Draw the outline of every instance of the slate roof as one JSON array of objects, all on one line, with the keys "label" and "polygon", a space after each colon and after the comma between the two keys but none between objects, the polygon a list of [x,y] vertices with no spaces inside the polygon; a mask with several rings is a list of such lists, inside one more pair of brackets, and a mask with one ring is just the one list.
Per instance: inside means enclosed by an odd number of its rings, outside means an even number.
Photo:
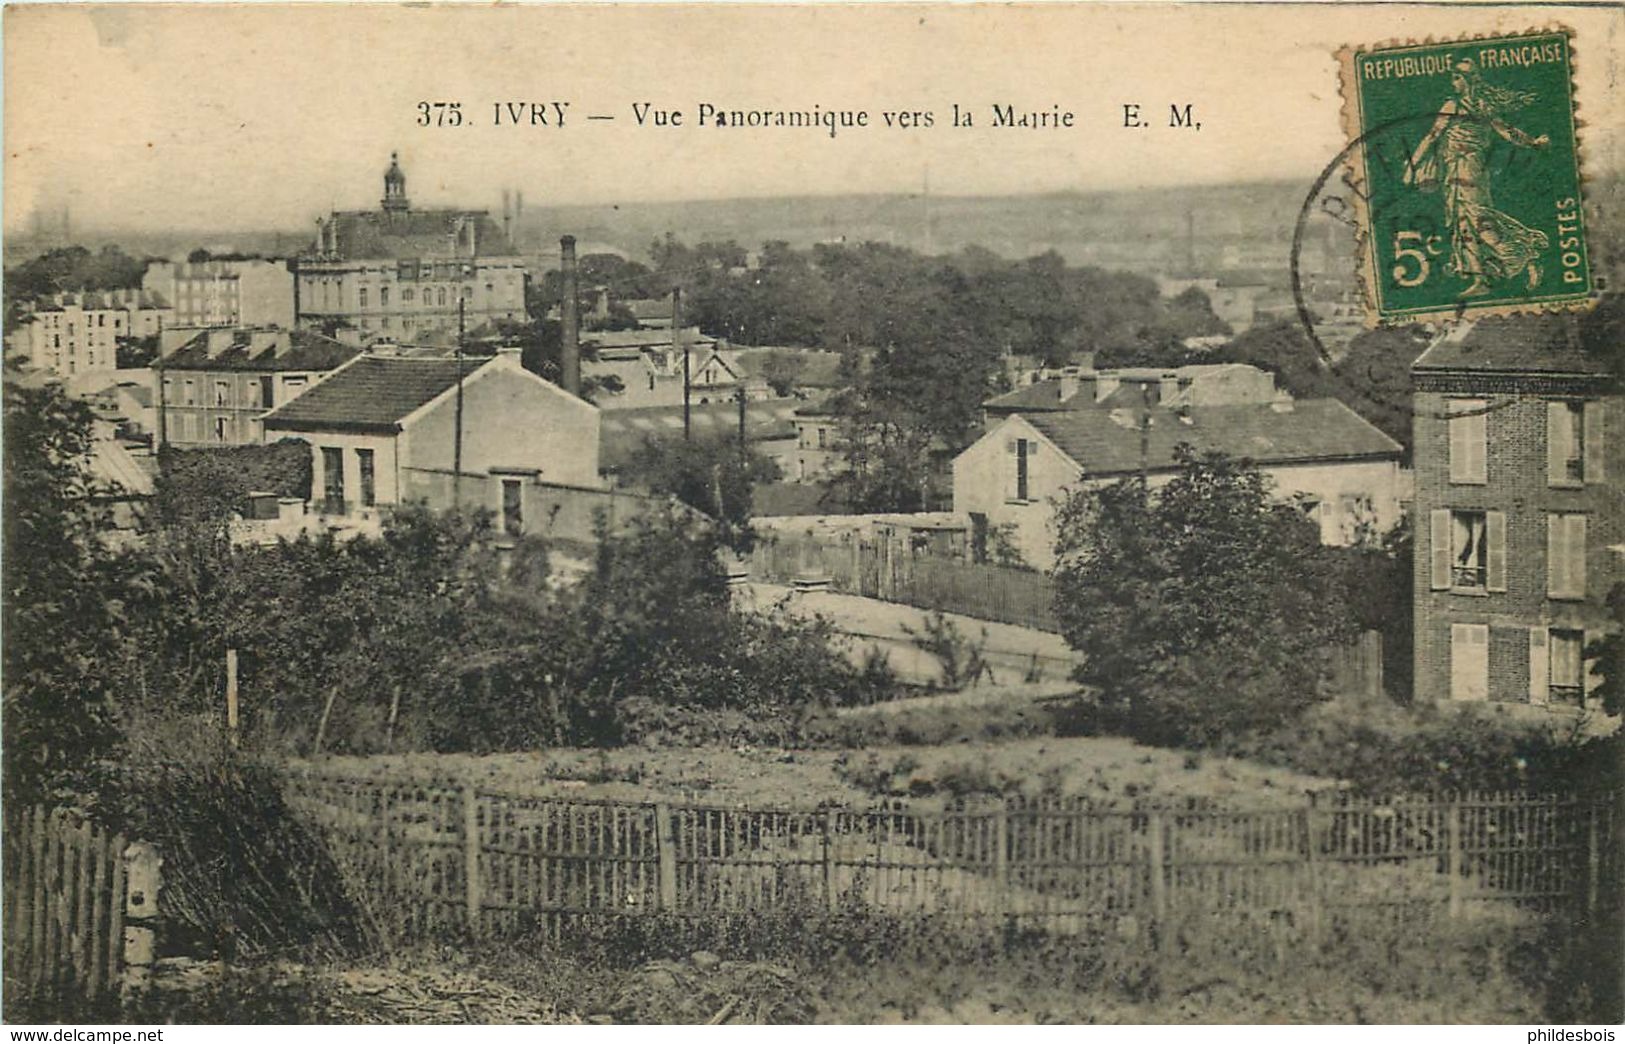
[{"label": "slate roof", "polygon": [[77,306],[85,311],[143,309],[167,309],[171,305],[157,292],[132,288],[103,291],[72,291],[57,293],[37,300],[28,307],[31,312],[54,312]]},{"label": "slate roof", "polygon": [[1053,411],[1063,409],[1060,393],[1062,382],[1056,378],[1029,384],[986,400],[983,404],[984,408],[1009,411],[1018,410]]},{"label": "slate roof", "polygon": [[1439,337],[1413,364],[1414,371],[1444,370],[1486,372],[1515,372],[1605,375],[1611,372],[1608,352],[1625,352],[1625,345],[1586,345],[1585,340],[1594,328],[1582,319],[1564,315],[1521,315],[1484,318],[1457,326]]},{"label": "slate roof", "polygon": [[156,492],[152,472],[117,442],[99,439],[92,443],[89,465],[91,475],[103,485],[113,487],[108,495],[115,497],[151,497]]},{"label": "slate roof", "polygon": [[325,430],[383,432],[399,431],[401,419],[456,385],[460,365],[465,380],[491,361],[430,358],[409,358],[363,355],[292,401],[268,413],[262,421],[267,430]]},{"label": "slate roof", "polygon": [[[683,433],[683,407],[679,405],[606,410],[600,414],[600,463],[605,470],[621,467],[641,453],[646,438],[681,438]],[[795,437],[790,418],[798,399],[771,399],[746,403],[746,436],[749,441]],[[737,434],[738,403],[692,404],[690,414],[691,428],[694,435],[702,438]]]},{"label": "slate roof", "polygon": [[796,387],[809,388],[833,388],[842,384],[839,372],[842,357],[840,352],[809,348],[764,346],[734,349],[735,357],[741,365],[743,374],[749,377],[760,376],[765,368],[769,359],[776,353],[794,353],[800,357],[802,368],[795,381]]},{"label": "slate roof", "polygon": [[301,330],[256,331],[242,331],[237,334],[236,343],[211,357],[207,354],[211,334],[218,339],[222,332],[205,330],[164,357],[163,366],[166,370],[283,372],[302,371],[322,372],[335,369],[362,353],[361,349],[311,331]]},{"label": "slate roof", "polygon": [[497,223],[484,211],[449,209],[386,211],[381,209],[368,211],[336,211],[330,216],[336,227],[338,257],[352,259],[420,259],[466,257],[465,248],[457,234],[458,224],[466,219],[476,222],[476,257],[512,256],[515,252]]},{"label": "slate roof", "polygon": [[1022,415],[1025,420],[1049,438],[1091,476],[1133,473],[1141,468],[1139,421],[1148,413],[1151,418],[1146,463],[1153,472],[1175,467],[1174,449],[1185,442],[1201,453],[1216,451],[1262,465],[1360,459],[1399,458],[1402,447],[1337,399],[1297,400],[1285,411],[1270,403],[1198,407],[1182,411],[1158,408],[1148,410],[1090,410]]}]

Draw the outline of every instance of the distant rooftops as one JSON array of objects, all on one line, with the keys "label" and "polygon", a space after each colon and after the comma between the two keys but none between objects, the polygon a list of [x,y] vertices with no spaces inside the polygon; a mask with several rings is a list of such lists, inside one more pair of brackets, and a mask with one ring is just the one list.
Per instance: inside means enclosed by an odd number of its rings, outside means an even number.
[{"label": "distant rooftops", "polygon": [[1613,372],[1611,358],[1625,351],[1625,344],[1588,343],[1606,336],[1605,324],[1586,321],[1590,318],[1568,314],[1495,316],[1463,322],[1441,334],[1413,364],[1414,371],[1524,372],[1529,373],[1606,376]]},{"label": "distant rooftops", "polygon": [[28,307],[34,312],[46,312],[61,311],[76,307],[86,311],[106,310],[159,309],[169,308],[170,304],[160,294],[135,288],[122,288],[102,291],[64,291],[37,299]]},{"label": "distant rooftops", "polygon": [[983,408],[1000,415],[1099,407],[1147,405],[1141,388],[1151,388],[1151,405],[1176,405],[1183,398],[1186,405],[1218,405],[1226,403],[1267,402],[1277,397],[1271,373],[1238,362],[1162,367],[1128,367],[1093,370],[1044,379],[984,401]]},{"label": "distant rooftops", "polygon": [[168,370],[243,371],[325,371],[334,369],[361,354],[361,349],[310,331],[272,328],[210,328],[202,330],[164,354],[163,365]]},{"label": "distant rooftops", "polygon": [[[650,438],[683,438],[683,407],[679,405],[630,408],[605,411],[601,416],[600,428],[601,444],[600,461],[605,470],[622,467],[641,452],[644,440]],[[746,436],[748,441],[795,437],[791,417],[799,400],[777,398],[746,403]],[[693,434],[701,438],[736,435],[738,428],[738,403],[713,403],[690,406],[690,423]]]},{"label": "distant rooftops", "polygon": [[1200,453],[1216,452],[1262,465],[1398,458],[1402,447],[1337,399],[1308,400],[1151,410],[1111,409],[1024,414],[1020,417],[1046,436],[1093,477],[1135,473],[1142,467],[1141,422],[1149,418],[1143,466],[1154,472],[1176,467],[1175,448],[1184,442]]},{"label": "distant rooftops", "polygon": [[465,380],[498,358],[467,360],[361,355],[297,398],[265,415],[262,422],[266,430],[317,430],[391,432],[399,430],[401,420],[455,386],[460,372]]}]

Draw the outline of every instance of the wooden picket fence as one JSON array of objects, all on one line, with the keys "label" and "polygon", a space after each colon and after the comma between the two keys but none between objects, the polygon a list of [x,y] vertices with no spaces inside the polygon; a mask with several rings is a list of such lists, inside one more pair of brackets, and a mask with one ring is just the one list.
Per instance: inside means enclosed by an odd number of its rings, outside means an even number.
[{"label": "wooden picket fence", "polygon": [[752,552],[750,575],[755,580],[791,584],[813,579],[827,582],[834,591],[1059,633],[1059,625],[1054,614],[1054,583],[1045,573],[970,562],[928,553],[911,553],[882,541],[836,540],[775,536],[759,540]]},{"label": "wooden picket fence", "polygon": [[118,993],[123,972],[126,900],[125,839],[62,812],[33,808],[6,815],[4,843],[4,941],[5,987],[8,998],[21,994],[71,995],[93,1002]]},{"label": "wooden picket fence", "polygon": [[326,837],[351,886],[402,937],[458,932],[489,935],[590,915],[709,914],[856,907],[883,914],[943,916],[960,923],[1011,923],[1063,934],[1122,923],[1149,924],[1194,911],[1258,918],[1287,917],[1308,932],[1375,912],[1465,917],[1490,909],[1596,908],[1600,880],[1618,881],[1619,806],[1612,796],[1486,794],[1375,801],[1332,796],[1290,807],[1238,810],[1213,807],[1103,811],[1077,801],[994,801],[928,809],[750,809],[688,804],[597,801],[458,783],[353,778],[305,771],[287,777],[287,803]]}]

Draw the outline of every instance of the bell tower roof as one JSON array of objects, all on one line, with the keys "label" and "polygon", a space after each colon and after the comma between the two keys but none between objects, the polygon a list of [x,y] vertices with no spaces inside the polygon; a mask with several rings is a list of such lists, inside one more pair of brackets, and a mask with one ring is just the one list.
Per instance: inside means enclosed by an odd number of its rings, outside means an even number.
[{"label": "bell tower roof", "polygon": [[385,193],[380,205],[387,211],[404,211],[410,208],[405,192],[406,179],[398,160],[398,153],[392,151],[390,164],[384,175]]}]

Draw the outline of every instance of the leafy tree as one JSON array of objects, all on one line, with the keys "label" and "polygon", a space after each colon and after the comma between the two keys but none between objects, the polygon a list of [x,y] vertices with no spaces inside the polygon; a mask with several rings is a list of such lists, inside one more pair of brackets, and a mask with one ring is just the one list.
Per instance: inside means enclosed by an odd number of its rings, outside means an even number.
[{"label": "leafy tree", "polygon": [[1276,726],[1319,700],[1329,647],[1353,636],[1353,622],[1339,595],[1334,567],[1320,544],[1316,527],[1292,506],[1273,499],[1267,480],[1256,468],[1215,454],[1201,457],[1181,446],[1178,474],[1154,493],[1134,479],[1076,492],[1063,505],[1058,520],[1057,613],[1069,643],[1085,657],[1077,679],[1097,689],[1101,704],[1135,736],[1153,742],[1212,746],[1239,735]]},{"label": "leafy tree", "polygon": [[1595,662],[1594,670],[1601,680],[1591,695],[1600,702],[1605,713],[1618,716],[1625,705],[1625,582],[1616,582],[1606,595],[1606,604],[1615,627],[1587,644],[1584,653],[1586,659]]},{"label": "leafy tree", "polygon": [[752,488],[758,483],[777,481],[781,476],[779,465],[748,444],[741,450],[736,438],[712,436],[690,440],[652,435],[645,437],[641,451],[632,458],[623,474],[628,481],[658,495],[668,495],[718,521],[723,543],[742,551],[751,544],[750,513]]},{"label": "leafy tree", "polygon": [[116,367],[121,369],[132,368],[144,368],[151,365],[157,356],[160,338],[155,334],[143,337],[125,337],[117,339],[115,349]]},{"label": "leafy tree", "polygon": [[7,800],[34,801],[54,787],[86,777],[118,742],[116,682],[106,668],[116,657],[117,631],[126,619],[125,576],[120,560],[104,547],[100,533],[105,524],[93,502],[97,487],[89,472],[93,420],[89,407],[53,386],[23,387],[9,373],[4,385],[4,485],[7,501],[4,517],[4,779]]},{"label": "leafy tree", "polygon": [[193,522],[219,525],[243,510],[248,493],[260,491],[307,501],[311,496],[312,462],[310,445],[299,439],[284,438],[273,444],[191,449],[161,448],[159,455],[159,473],[154,490],[159,519],[166,525]]}]

